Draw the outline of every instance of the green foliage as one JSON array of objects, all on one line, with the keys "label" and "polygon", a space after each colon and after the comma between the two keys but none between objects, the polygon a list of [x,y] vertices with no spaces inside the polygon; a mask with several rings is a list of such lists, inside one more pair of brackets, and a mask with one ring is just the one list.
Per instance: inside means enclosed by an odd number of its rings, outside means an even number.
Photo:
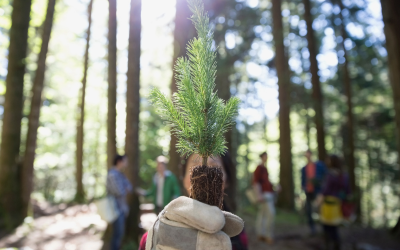
[{"label": "green foliage", "polygon": [[178,140],[177,148],[179,153],[183,155],[189,155],[195,152],[204,158],[214,155],[220,155],[226,150],[224,134],[234,124],[234,118],[237,113],[240,100],[237,98],[232,98],[226,102],[218,98],[216,91],[215,93],[216,61],[215,63],[216,54],[212,46],[213,37],[213,33],[209,27],[209,19],[200,0],[189,0],[189,6],[193,14],[191,19],[194,24],[198,34],[198,37],[192,40],[187,47],[188,53],[188,59],[184,58],[178,59],[176,66],[178,92],[174,94],[173,100],[168,99],[159,89],[153,89],[150,95],[151,101],[158,106],[159,110],[163,117],[171,125],[173,133],[177,136]]}]

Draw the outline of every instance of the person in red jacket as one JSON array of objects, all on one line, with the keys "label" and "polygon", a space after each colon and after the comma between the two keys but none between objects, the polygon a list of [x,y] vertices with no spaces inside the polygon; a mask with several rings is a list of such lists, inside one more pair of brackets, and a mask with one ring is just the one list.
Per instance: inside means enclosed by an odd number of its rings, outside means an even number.
[{"label": "person in red jacket", "polygon": [[260,156],[261,160],[261,164],[257,166],[253,176],[253,187],[258,197],[258,213],[256,225],[257,232],[259,240],[271,244],[273,243],[273,232],[275,213],[275,198],[273,186],[269,179],[269,174],[267,169],[266,164],[268,157],[267,153],[263,152]]}]

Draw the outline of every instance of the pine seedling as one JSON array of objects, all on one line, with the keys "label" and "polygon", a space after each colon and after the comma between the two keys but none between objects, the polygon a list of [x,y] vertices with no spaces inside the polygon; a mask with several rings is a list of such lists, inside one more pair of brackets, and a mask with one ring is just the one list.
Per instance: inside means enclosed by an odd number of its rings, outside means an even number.
[{"label": "pine seedling", "polygon": [[173,94],[172,100],[165,96],[159,89],[155,88],[150,92],[150,99],[153,104],[157,106],[161,115],[168,123],[171,127],[178,140],[177,147],[177,152],[184,156],[188,156],[195,153],[200,155],[202,159],[202,165],[207,167],[207,159],[211,156],[217,156],[223,154],[227,149],[224,135],[231,127],[234,123],[234,118],[238,111],[238,107],[240,100],[237,98],[232,98],[225,103],[222,99],[219,99],[215,90],[216,66],[216,53],[213,47],[213,32],[209,27],[209,19],[207,14],[204,10],[204,6],[201,0],[188,0],[189,8],[193,14],[191,19],[197,31],[198,36],[189,42],[187,49],[187,58],[179,58],[175,66],[178,91]]}]

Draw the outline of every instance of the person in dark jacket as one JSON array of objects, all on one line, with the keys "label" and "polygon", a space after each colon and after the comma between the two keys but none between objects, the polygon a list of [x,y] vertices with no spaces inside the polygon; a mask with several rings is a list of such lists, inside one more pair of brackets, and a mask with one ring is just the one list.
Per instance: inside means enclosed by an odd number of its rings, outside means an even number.
[{"label": "person in dark jacket", "polygon": [[307,159],[307,165],[301,169],[301,182],[302,188],[306,195],[305,210],[309,227],[311,232],[311,235],[315,235],[316,231],[315,223],[312,217],[312,205],[315,200],[317,196],[321,191],[321,187],[326,174],[326,168],[325,164],[321,161],[314,162],[312,159],[312,153],[309,149],[305,152],[305,156]]},{"label": "person in dark jacket", "polygon": [[316,201],[317,206],[321,205],[321,209],[320,220],[323,226],[325,243],[327,250],[333,249],[336,250],[340,250],[340,244],[339,227],[343,220],[343,215],[341,209],[341,204],[350,194],[350,184],[348,175],[343,171],[341,159],[336,155],[332,155],[328,157],[328,162],[329,171],[325,179],[322,190]]}]

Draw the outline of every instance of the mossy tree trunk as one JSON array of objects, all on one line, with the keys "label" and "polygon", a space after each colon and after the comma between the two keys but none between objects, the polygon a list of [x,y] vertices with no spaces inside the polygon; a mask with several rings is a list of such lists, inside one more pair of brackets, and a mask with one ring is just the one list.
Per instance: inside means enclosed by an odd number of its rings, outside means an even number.
[{"label": "mossy tree trunk", "polygon": [[[400,168],[400,31],[400,6],[398,0],[381,0],[382,10],[383,19],[385,27],[384,29],[386,38],[386,46],[388,53],[388,59],[389,75],[393,93],[395,116],[396,125],[396,129],[398,156],[398,168]],[[393,230],[396,234],[400,235],[400,216],[397,223]]]},{"label": "mossy tree trunk", "polygon": [[290,117],[290,75],[287,56],[285,51],[283,31],[281,4],[281,0],[272,0],[273,32],[276,53],[275,64],[278,78],[279,92],[279,102],[280,108],[279,113],[280,135],[279,139],[280,151],[280,184],[282,189],[278,201],[280,207],[288,209],[294,209],[294,189],[292,163],[291,140]]},{"label": "mossy tree trunk", "polygon": [[[338,0],[337,2],[341,10],[339,16],[341,20],[340,30],[340,34],[342,37],[342,41],[341,46],[343,50],[344,54],[343,56],[345,60],[342,66],[343,84],[344,93],[346,98],[347,111],[346,112],[346,120],[345,127],[346,141],[343,146],[344,150],[344,154],[346,162],[347,168],[349,174],[350,184],[352,192],[358,193],[359,190],[357,186],[355,172],[355,155],[354,157],[355,147],[354,124],[354,120],[353,109],[351,79],[349,71],[349,63],[348,54],[345,46],[345,42],[347,38],[347,32],[345,26],[345,21],[342,14],[344,7],[342,0]],[[358,203],[359,216],[361,211],[361,203],[359,194],[356,202]]]},{"label": "mossy tree trunk", "polygon": [[[117,152],[116,147],[116,114],[117,116],[116,108],[117,74],[117,16],[116,18],[117,10],[117,4],[116,0],[108,0],[109,4],[108,35],[108,93],[107,130],[107,168],[110,169],[113,164],[113,160]],[[102,250],[107,250],[110,248],[112,233],[112,229],[111,225],[108,225],[103,237],[103,245]]]},{"label": "mossy tree trunk", "polygon": [[308,48],[310,56],[310,71],[312,76],[311,80],[312,84],[312,93],[313,107],[315,111],[315,122],[317,133],[318,155],[319,160],[323,161],[326,159],[325,138],[324,120],[323,109],[323,97],[321,89],[321,85],[318,73],[319,69],[317,59],[317,50],[316,40],[313,27],[312,28],[313,18],[311,12],[311,5],[310,0],[303,0],[304,7],[305,11],[304,16],[307,26],[307,34]]},{"label": "mossy tree trunk", "polygon": [[[126,101],[127,105],[126,110],[126,142],[125,149],[128,159],[128,178],[132,183],[134,188],[138,186],[139,178],[139,124],[140,102],[140,79],[141,31],[141,0],[131,0],[129,37],[128,54],[127,90],[127,97]],[[127,219],[126,236],[126,241],[131,242],[135,242],[138,246],[139,236],[139,200],[136,194],[133,193],[129,195],[128,200],[130,208],[130,212]]]},{"label": "mossy tree trunk", "polygon": [[26,65],[27,45],[31,6],[31,0],[13,0],[13,10],[11,18],[12,25],[10,31],[10,38],[8,58],[8,72],[6,82],[6,88],[0,153],[0,228],[12,229],[19,225],[23,220],[22,211],[22,201],[20,193],[21,185],[20,147],[21,133],[21,123],[23,107],[23,96],[24,78]]},{"label": "mossy tree trunk", "polygon": [[116,108],[117,74],[117,16],[116,18],[117,10],[117,5],[116,0],[109,0],[109,10],[108,33],[108,103],[107,126],[107,165],[108,169],[112,167],[114,158],[116,154],[116,114],[117,116]]},{"label": "mossy tree trunk", "polygon": [[85,99],[87,78],[89,62],[89,56],[90,40],[91,32],[92,14],[93,0],[90,0],[88,7],[88,25],[86,37],[86,47],[84,57],[84,65],[82,83],[80,98],[78,106],[79,112],[79,116],[77,124],[76,153],[76,175],[75,173],[76,181],[76,190],[75,201],[79,202],[83,202],[85,198],[85,194],[82,181],[83,177],[83,160],[84,130],[85,106]]},{"label": "mossy tree trunk", "polygon": [[27,216],[30,197],[33,187],[34,164],[35,156],[35,152],[37,144],[37,132],[39,125],[40,112],[42,105],[42,93],[44,86],[46,66],[46,60],[53,22],[56,2],[56,0],[49,0],[47,8],[46,17],[43,25],[42,42],[40,52],[38,56],[36,72],[31,92],[32,92],[32,96],[28,121],[28,130],[27,134],[23,165],[22,166],[22,180],[21,185],[22,189],[23,217]]}]

